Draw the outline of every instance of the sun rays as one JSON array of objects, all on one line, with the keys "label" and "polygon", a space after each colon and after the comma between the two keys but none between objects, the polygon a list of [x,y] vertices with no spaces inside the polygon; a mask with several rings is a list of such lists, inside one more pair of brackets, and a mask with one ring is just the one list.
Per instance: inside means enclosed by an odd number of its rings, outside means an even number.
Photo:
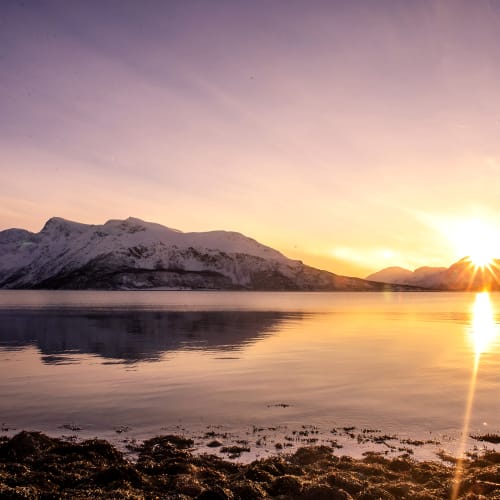
[{"label": "sun rays", "polygon": [[486,292],[496,290],[500,287],[500,272],[499,261],[492,258],[484,264],[480,265],[470,257],[466,257],[465,260],[467,265],[463,268],[461,278],[467,282],[466,290],[471,291],[473,290],[481,292]]}]

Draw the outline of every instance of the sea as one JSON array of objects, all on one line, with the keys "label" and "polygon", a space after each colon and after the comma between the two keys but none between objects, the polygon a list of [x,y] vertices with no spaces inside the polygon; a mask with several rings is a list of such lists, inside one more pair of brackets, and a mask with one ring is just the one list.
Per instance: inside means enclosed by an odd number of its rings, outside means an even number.
[{"label": "sea", "polygon": [[73,441],[94,437],[107,438],[126,451],[143,440],[160,434],[182,434],[192,438],[198,451],[219,453],[218,445],[238,444],[242,449],[242,461],[290,451],[304,445],[332,446],[337,453],[358,456],[374,451],[392,456],[406,454],[422,460],[444,453],[453,455],[495,447],[494,439],[500,432],[500,293],[390,292],[334,292],[330,293],[183,291],[0,291],[0,435],[10,436],[21,430],[38,430]]}]

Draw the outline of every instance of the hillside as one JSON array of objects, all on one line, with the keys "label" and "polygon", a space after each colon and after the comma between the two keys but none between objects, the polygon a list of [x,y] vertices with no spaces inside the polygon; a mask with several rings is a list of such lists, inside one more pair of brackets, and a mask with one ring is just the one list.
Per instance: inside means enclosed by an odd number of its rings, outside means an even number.
[{"label": "hillside", "polygon": [[[279,252],[239,233],[226,231],[184,232],[134,218],[123,220],[111,220],[101,225],[88,225],[55,217],[49,219],[39,234],[19,229],[11,229],[0,232],[0,288],[15,289],[31,288],[60,289],[196,289],[259,290],[387,290],[387,285],[356,278],[342,276],[310,267],[299,261],[289,259]],[[399,285],[390,289],[402,289]]]}]

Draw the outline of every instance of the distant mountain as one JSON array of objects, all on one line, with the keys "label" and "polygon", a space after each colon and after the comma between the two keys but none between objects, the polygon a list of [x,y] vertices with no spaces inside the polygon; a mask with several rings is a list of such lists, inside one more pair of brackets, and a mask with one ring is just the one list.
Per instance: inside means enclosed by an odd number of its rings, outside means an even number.
[{"label": "distant mountain", "polygon": [[[151,289],[155,288],[174,289],[285,290],[347,290],[366,291],[387,289],[387,285],[339,275],[309,267],[298,261],[289,259],[279,252],[239,233],[223,231],[197,232],[183,232],[133,218],[122,220],[111,220],[102,225],[88,225],[55,217],[48,220],[42,230],[36,234],[20,229],[10,229],[0,232],[0,288],[77,289]],[[403,287],[392,285],[389,289],[400,289]]]},{"label": "distant mountain", "polygon": [[388,267],[381,270],[368,276],[366,279],[369,280],[387,283],[398,284],[405,284],[413,278],[414,274],[412,271],[406,269],[401,267],[394,266],[392,267]]},{"label": "distant mountain", "polygon": [[452,265],[448,268],[442,267],[421,267],[412,272],[406,269],[398,267],[389,267],[368,276],[366,279],[393,284],[402,284],[416,286],[429,289],[442,290],[500,290],[500,260],[496,260],[488,266],[482,267],[475,267],[467,256]]}]

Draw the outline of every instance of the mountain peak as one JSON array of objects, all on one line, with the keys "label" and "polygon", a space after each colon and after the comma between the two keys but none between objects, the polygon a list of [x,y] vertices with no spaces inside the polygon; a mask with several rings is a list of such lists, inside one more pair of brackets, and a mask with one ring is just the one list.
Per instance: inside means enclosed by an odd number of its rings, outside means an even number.
[{"label": "mountain peak", "polygon": [[53,216],[47,220],[44,226],[44,228],[47,227],[52,227],[52,226],[66,223],[73,222],[61,217],[55,216]]},{"label": "mountain peak", "polygon": [[111,219],[105,222],[104,226],[116,226],[120,227],[124,229],[130,228],[134,228],[140,230],[153,229],[158,230],[169,231],[179,233],[183,232],[157,223],[145,221],[136,217],[130,216],[125,219]]},{"label": "mountain peak", "polygon": [[80,232],[83,229],[89,227],[85,224],[68,220],[61,217],[52,217],[48,219],[41,231],[41,233],[51,232],[56,231],[69,231],[76,230]]},{"label": "mountain peak", "polygon": [[392,266],[383,269],[366,277],[367,280],[386,283],[401,284],[406,284],[409,279],[413,276],[413,272],[407,269],[397,266]]}]

